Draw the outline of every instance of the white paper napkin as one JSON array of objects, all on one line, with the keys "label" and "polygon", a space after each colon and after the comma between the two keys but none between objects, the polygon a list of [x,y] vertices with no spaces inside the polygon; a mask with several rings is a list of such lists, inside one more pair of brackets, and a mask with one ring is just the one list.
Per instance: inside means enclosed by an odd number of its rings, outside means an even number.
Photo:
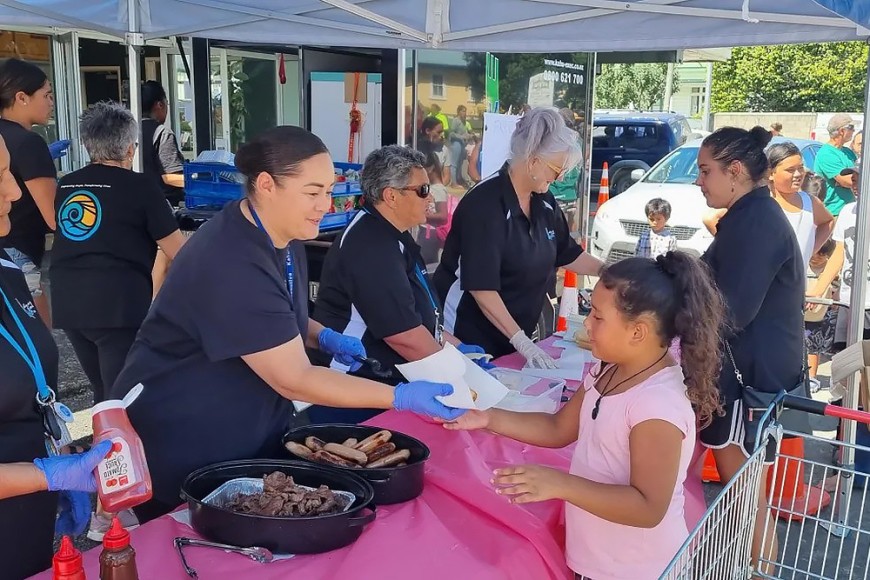
[{"label": "white paper napkin", "polygon": [[581,381],[584,377],[584,373],[587,363],[597,361],[591,352],[581,348],[575,344],[567,344],[559,357],[556,361],[558,368],[554,369],[542,369],[526,366],[522,369],[522,373],[543,378],[563,379]]},{"label": "white paper napkin", "polygon": [[[467,357],[461,353],[452,345],[447,343],[442,350],[421,360],[397,365],[397,369],[410,381],[425,380],[425,381],[449,383],[455,388],[452,395],[437,398],[445,405],[456,408],[485,410],[491,408],[504,398],[508,391],[506,387]],[[478,394],[476,401],[472,399],[471,388]]]}]

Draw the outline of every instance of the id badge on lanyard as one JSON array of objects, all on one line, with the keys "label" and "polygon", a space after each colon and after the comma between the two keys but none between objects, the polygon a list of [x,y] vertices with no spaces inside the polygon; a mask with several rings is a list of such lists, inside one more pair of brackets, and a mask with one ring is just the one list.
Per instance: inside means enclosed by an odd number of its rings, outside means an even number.
[{"label": "id badge on lanyard", "polygon": [[20,318],[16,313],[11,302],[1,288],[0,294],[11,317],[24,341],[24,346],[18,343],[6,327],[0,324],[0,338],[9,343],[15,351],[25,362],[32,372],[36,386],[36,392],[35,396],[39,411],[42,416],[46,443],[46,450],[51,455],[59,454],[61,448],[71,443],[72,439],[67,424],[74,421],[73,415],[69,408],[56,400],[55,392],[48,386],[44,371],[35,346]]}]

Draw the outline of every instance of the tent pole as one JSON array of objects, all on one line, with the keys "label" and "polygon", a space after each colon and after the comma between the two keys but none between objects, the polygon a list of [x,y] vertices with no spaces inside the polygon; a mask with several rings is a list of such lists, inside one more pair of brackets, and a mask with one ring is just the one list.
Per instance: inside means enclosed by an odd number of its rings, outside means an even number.
[{"label": "tent pole", "polygon": [[711,110],[711,99],[713,75],[713,62],[708,62],[707,65],[705,88],[703,113],[704,123],[704,131],[713,131],[713,126]]},{"label": "tent pole", "polygon": [[[868,289],[868,266],[870,234],[870,204],[867,197],[870,193],[870,160],[867,143],[862,143],[859,189],[859,196],[857,200],[857,214],[855,250],[853,265],[853,280],[847,334],[847,346],[854,344],[863,338],[865,303],[865,295]],[[835,502],[838,527],[833,530],[838,535],[846,535],[848,528],[843,527],[848,517],[852,490],[853,478],[847,476],[841,480],[839,501]],[[846,444],[843,450],[842,464],[844,468],[853,468],[857,427],[854,421],[843,421],[843,440]],[[847,390],[843,403],[846,408],[857,409],[859,404],[859,385],[854,374],[847,381]],[[868,75],[865,81],[865,109],[870,100],[870,54],[868,54]],[[865,135],[870,128],[870,115],[865,115],[863,128]]]},{"label": "tent pole", "polygon": [[[129,31],[126,35],[128,58],[129,106],[134,118],[139,122],[142,118],[140,59],[140,50],[144,43],[144,38],[140,31],[140,9],[138,0],[127,0],[128,22]],[[133,165],[133,171],[143,172],[143,164],[140,152],[142,147],[136,147],[134,152]]]},{"label": "tent pole", "polygon": [[407,121],[405,108],[406,64],[406,57],[407,51],[404,49],[398,49],[397,68],[397,117],[398,121],[397,132],[397,143],[404,146],[410,144],[406,142],[406,137],[405,128]]}]

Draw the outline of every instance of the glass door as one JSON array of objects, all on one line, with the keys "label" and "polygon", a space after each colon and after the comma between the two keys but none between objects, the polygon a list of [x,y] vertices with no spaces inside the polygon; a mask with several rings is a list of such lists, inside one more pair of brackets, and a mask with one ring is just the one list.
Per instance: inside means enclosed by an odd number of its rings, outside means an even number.
[{"label": "glass door", "polygon": [[[172,130],[176,135],[182,154],[186,160],[193,160],[196,155],[196,143],[193,86],[192,79],[188,74],[185,59],[177,49],[161,49],[161,83],[167,92],[167,96],[169,100],[169,113],[168,120]],[[191,64],[192,53],[189,40],[183,43],[188,64]]]},{"label": "glass door", "polygon": [[54,68],[53,85],[55,104],[55,122],[56,134],[47,137],[53,141],[59,134],[71,141],[68,155],[60,158],[60,168],[62,172],[69,172],[81,167],[88,161],[86,152],[81,143],[78,118],[82,111],[82,95],[79,74],[79,38],[77,32],[70,32],[52,37],[52,63]]},{"label": "glass door", "polygon": [[235,152],[242,143],[259,133],[278,124],[279,83],[277,76],[277,65],[275,55],[216,48],[211,50],[211,97],[213,128],[216,149],[225,149]]}]

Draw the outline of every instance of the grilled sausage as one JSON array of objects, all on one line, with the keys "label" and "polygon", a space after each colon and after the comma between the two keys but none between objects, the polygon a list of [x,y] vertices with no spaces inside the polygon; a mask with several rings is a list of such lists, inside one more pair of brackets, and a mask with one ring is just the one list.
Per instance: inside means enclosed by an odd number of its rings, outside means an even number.
[{"label": "grilled sausage", "polygon": [[359,441],[355,438],[348,438],[341,444],[348,447],[355,448]]},{"label": "grilled sausage", "polygon": [[389,430],[382,430],[363,440],[356,446],[357,450],[367,453],[371,451],[381,444],[391,440],[392,434]]},{"label": "grilled sausage", "polygon": [[392,442],[388,442],[380,445],[373,450],[367,454],[368,462],[369,463],[376,461],[393,453],[396,449],[396,445]]},{"label": "grilled sausage", "polygon": [[322,463],[351,468],[360,468],[360,465],[324,450],[319,450],[313,453],[313,459]]},{"label": "grilled sausage", "polygon": [[348,460],[350,460],[363,466],[368,460],[366,454],[361,451],[335,443],[327,443],[323,448],[323,450]]},{"label": "grilled sausage", "polygon": [[326,444],[324,441],[314,436],[308,436],[305,440],[305,444],[309,449],[313,451],[317,451],[323,449]]},{"label": "grilled sausage", "polygon": [[368,468],[382,468],[396,465],[401,462],[409,460],[410,455],[410,451],[406,449],[402,449],[371,463],[366,466]]},{"label": "grilled sausage", "polygon": [[314,452],[306,446],[292,441],[285,442],[285,447],[289,452],[298,457],[309,460],[313,459]]}]

